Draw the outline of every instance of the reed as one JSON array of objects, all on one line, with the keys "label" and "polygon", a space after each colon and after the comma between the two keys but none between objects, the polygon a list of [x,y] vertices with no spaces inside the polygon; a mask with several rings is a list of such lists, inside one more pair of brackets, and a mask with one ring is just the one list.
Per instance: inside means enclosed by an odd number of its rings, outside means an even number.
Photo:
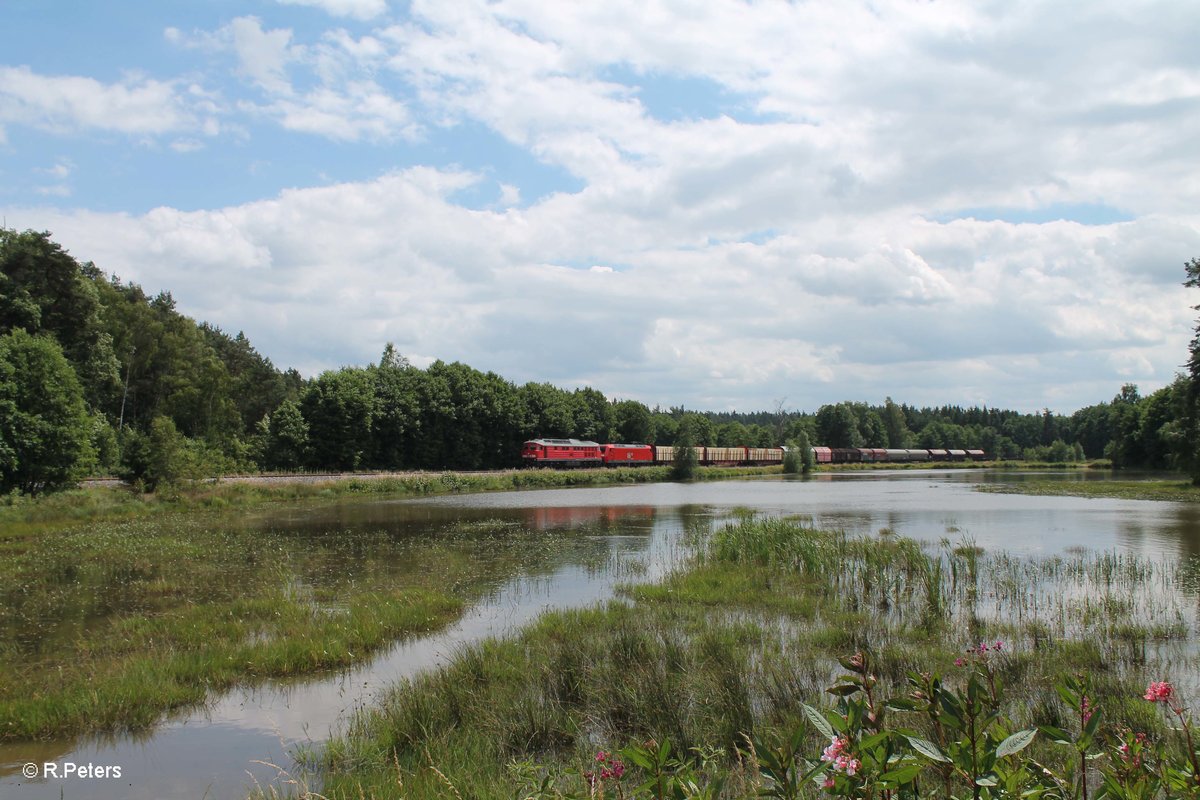
[{"label": "reed", "polygon": [[[677,754],[713,753],[728,777],[744,769],[747,742],[791,735],[842,670],[837,658],[859,650],[868,653],[882,693],[903,691],[910,673],[930,671],[954,678],[965,649],[1003,639],[1005,645],[993,662],[1001,680],[1016,688],[1003,712],[1017,725],[1059,724],[1071,714],[1052,686],[1060,676],[1082,670],[1092,675],[1093,701],[1104,705],[1111,724],[1161,732],[1163,725],[1133,699],[1152,675],[1197,676],[1198,663],[1189,641],[1195,606],[1182,569],[1127,556],[1079,553],[1068,558],[1025,558],[983,551],[969,542],[929,546],[896,537],[854,538],[791,521],[734,515],[722,528],[695,540],[697,552],[690,565],[657,584],[626,586],[623,599],[593,609],[547,614],[512,640],[486,642],[463,649],[443,668],[399,684],[379,707],[361,711],[346,732],[311,759],[312,779],[326,798],[385,797],[400,779],[407,797],[444,797],[448,780],[464,798],[509,798],[523,791],[518,765],[540,764],[546,775],[582,775],[592,754],[633,742],[670,741]],[[1052,768],[1064,767],[1063,756],[1041,741],[1031,751]],[[818,752],[823,745],[815,728],[801,744]],[[586,784],[555,789],[587,793]]]}]

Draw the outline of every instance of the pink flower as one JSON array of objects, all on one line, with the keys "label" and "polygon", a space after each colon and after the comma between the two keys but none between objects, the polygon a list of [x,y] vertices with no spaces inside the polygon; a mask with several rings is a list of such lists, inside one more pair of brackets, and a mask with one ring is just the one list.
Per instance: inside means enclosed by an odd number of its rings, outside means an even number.
[{"label": "pink flower", "polygon": [[834,737],[831,741],[830,745],[825,748],[821,757],[821,761],[834,761],[836,766],[836,760],[841,756],[839,755],[847,744],[846,740],[839,737]]},{"label": "pink flower", "polygon": [[833,777],[827,777],[822,784],[823,788],[828,789],[832,789],[835,785],[835,781]]},{"label": "pink flower", "polygon": [[[821,760],[832,763],[833,769],[844,773],[849,776],[854,776],[861,767],[861,762],[844,752],[848,744],[847,740],[836,736],[822,753]],[[832,781],[832,778],[826,778],[827,783]]]},{"label": "pink flower", "polygon": [[1081,704],[1081,715],[1082,721],[1085,725],[1089,721],[1095,709],[1091,706],[1088,696],[1083,696]]},{"label": "pink flower", "polygon": [[855,759],[847,759],[847,760],[843,768],[845,772],[848,776],[854,776],[861,766],[860,760]]},{"label": "pink flower", "polygon": [[595,758],[595,762],[604,762],[608,760],[608,755],[605,751],[601,750],[596,753]]},{"label": "pink flower", "polygon": [[1146,701],[1167,703],[1172,699],[1174,692],[1172,685],[1168,682],[1162,681],[1156,681],[1149,684],[1144,697]]},{"label": "pink flower", "polygon": [[961,667],[965,665],[965,660],[959,656],[954,663],[956,667]]}]

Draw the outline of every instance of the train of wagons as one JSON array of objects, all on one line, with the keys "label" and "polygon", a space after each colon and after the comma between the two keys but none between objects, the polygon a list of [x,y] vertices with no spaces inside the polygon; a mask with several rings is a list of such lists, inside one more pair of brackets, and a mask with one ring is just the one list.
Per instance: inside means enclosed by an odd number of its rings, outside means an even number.
[{"label": "train of wagons", "polygon": [[[673,464],[675,459],[675,447],[643,444],[603,444],[575,439],[544,438],[525,441],[522,450],[522,461],[528,467],[552,467],[643,466]],[[811,447],[814,460],[817,464],[876,462],[982,461],[987,459],[984,451],[976,449],[908,449]],[[698,464],[713,466],[766,466],[782,464],[787,449],[780,447],[715,447],[699,446],[694,448]]]}]

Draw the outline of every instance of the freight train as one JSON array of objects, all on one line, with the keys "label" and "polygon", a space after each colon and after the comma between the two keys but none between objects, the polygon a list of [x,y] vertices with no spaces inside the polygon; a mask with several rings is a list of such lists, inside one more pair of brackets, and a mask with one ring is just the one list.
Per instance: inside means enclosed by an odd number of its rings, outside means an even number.
[{"label": "freight train", "polygon": [[[675,447],[640,444],[603,444],[575,439],[544,438],[526,441],[522,449],[522,459],[525,466],[562,468],[571,467],[630,466],[668,465],[674,463]],[[814,463],[832,463],[948,461],[986,460],[983,450],[947,449],[908,449],[811,447]],[[782,464],[787,448],[775,447],[715,447],[699,446],[694,448],[698,464],[713,466],[769,466]]]}]

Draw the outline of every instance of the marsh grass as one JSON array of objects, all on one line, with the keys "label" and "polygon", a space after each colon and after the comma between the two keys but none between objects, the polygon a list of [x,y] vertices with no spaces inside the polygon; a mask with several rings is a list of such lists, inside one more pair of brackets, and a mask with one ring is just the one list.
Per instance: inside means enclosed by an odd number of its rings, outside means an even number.
[{"label": "marsh grass", "polygon": [[0,697],[0,741],[58,737],[110,730],[133,730],[151,726],[169,710],[203,702],[212,693],[240,683],[345,668],[402,637],[437,629],[457,618],[465,606],[518,573],[552,561],[563,534],[524,531],[510,520],[487,519],[453,524],[422,538],[394,537],[384,530],[290,534],[242,524],[230,515],[190,513],[101,523],[0,541],[6,555],[0,562]]},{"label": "marsh grass", "polygon": [[[522,788],[507,765],[537,763],[556,776],[582,775],[593,753],[634,742],[670,740],[676,753],[717,752],[723,768],[754,784],[745,772],[746,737],[778,735],[801,724],[804,703],[821,705],[825,690],[843,670],[836,659],[858,650],[867,651],[884,690],[899,693],[909,671],[935,671],[955,680],[955,658],[981,641],[1006,643],[993,663],[1010,688],[1008,714],[1017,725],[1060,724],[1070,715],[1051,686],[1060,675],[1087,671],[1107,720],[1143,730],[1162,730],[1147,703],[1136,701],[1148,676],[1196,674],[1197,660],[1189,645],[1196,599],[1180,583],[1185,570],[1124,555],[1080,553],[1058,558],[1030,559],[983,551],[969,542],[924,545],[894,536],[861,538],[816,530],[791,520],[757,519],[734,513],[724,526],[697,541],[697,552],[689,567],[654,585],[626,586],[623,598],[594,609],[549,613],[512,640],[488,641],[463,648],[445,667],[402,683],[377,707],[363,711],[308,764],[323,797],[389,797],[400,780],[406,797],[446,797],[450,783],[461,798],[516,797]],[[1039,741],[1033,751],[1049,765],[1059,764],[1062,754]],[[821,751],[815,732],[805,746]],[[587,793],[583,784],[558,789]]]},{"label": "marsh grass", "polygon": [[1069,496],[1164,501],[1190,503],[1200,502],[1200,488],[1188,481],[1174,480],[1159,480],[1131,481],[1127,480],[1077,481],[1039,479],[1014,483],[982,484],[976,487],[979,492],[1021,494],[1039,496]]},{"label": "marsh grass", "polygon": [[[664,482],[669,479],[669,467],[562,470],[538,469],[489,472],[459,472],[309,476],[270,476],[269,481],[250,476],[189,482],[154,494],[142,494],[122,486],[94,486],[33,498],[13,494],[0,496],[0,540],[42,532],[49,527],[86,521],[116,521],[178,511],[242,509],[265,504],[306,500],[333,500],[351,497],[419,497],[450,494]],[[781,467],[700,467],[694,479],[709,480],[779,474]]]}]

